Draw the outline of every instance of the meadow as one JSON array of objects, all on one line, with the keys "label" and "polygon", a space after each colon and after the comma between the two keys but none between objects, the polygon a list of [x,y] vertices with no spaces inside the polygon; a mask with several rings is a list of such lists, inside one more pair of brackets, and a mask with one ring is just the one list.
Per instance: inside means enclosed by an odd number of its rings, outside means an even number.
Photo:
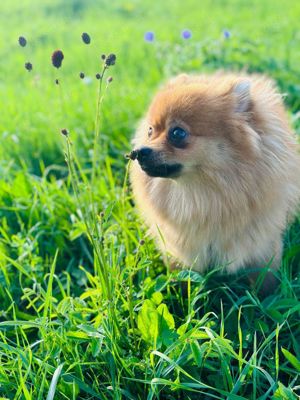
[{"label": "meadow", "polygon": [[[239,400],[298,399],[300,394],[300,221],[296,219],[284,236],[285,249],[281,269],[277,274],[280,284],[273,294],[263,299],[242,277],[221,275],[218,268],[201,275],[190,270],[172,271],[166,266],[135,210],[128,178],[128,160],[123,156],[131,150],[130,139],[155,90],[167,78],[180,72],[209,72],[219,69],[265,73],[272,77],[285,95],[285,102],[295,131],[300,134],[300,32],[299,27],[300,3],[294,0],[252,0],[187,0],[183,3],[175,0],[156,1],[146,0],[42,0],[2,0],[0,6],[0,85],[1,89],[0,154],[0,399],[120,399],[141,400],[218,399]],[[96,78],[107,62],[101,59],[102,54],[116,54],[116,63],[107,67],[103,79]],[[64,58],[60,69],[52,66],[51,55],[56,48],[63,50]],[[81,36],[86,31],[91,39],[89,44],[84,43]],[[18,45],[20,35],[27,39],[26,47]],[[27,61],[33,64],[30,72],[24,66]]]}]

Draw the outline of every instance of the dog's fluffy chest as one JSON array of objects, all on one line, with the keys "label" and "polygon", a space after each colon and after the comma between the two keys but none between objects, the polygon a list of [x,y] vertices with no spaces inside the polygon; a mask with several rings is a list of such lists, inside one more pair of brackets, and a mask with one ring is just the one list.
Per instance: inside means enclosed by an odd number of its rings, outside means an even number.
[{"label": "dog's fluffy chest", "polygon": [[[227,268],[234,270],[237,266],[245,265],[251,258],[253,252],[258,252],[261,245],[266,246],[265,239],[268,235],[266,231],[267,227],[265,219],[260,216],[255,218],[249,212],[249,203],[240,196],[232,199],[229,195],[225,196],[204,186],[198,185],[189,185],[155,178],[148,186],[148,194],[152,210],[150,214],[150,228],[154,235],[161,238],[160,246],[185,263],[200,271],[211,265],[228,265]],[[153,220],[151,217],[153,212]]]}]

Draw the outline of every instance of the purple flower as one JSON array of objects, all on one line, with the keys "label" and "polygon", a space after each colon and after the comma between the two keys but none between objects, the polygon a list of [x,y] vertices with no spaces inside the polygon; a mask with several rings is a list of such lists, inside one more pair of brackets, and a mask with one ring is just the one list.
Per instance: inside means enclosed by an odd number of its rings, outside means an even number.
[{"label": "purple flower", "polygon": [[229,39],[231,36],[231,34],[229,30],[225,29],[223,31],[223,35],[225,39]]},{"label": "purple flower", "polygon": [[183,30],[181,34],[182,38],[186,40],[191,38],[192,36],[192,32],[190,30],[186,29],[184,30]]},{"label": "purple flower", "polygon": [[144,36],[144,40],[148,42],[153,42],[155,38],[155,36],[153,32],[149,31],[150,32],[146,32]]}]

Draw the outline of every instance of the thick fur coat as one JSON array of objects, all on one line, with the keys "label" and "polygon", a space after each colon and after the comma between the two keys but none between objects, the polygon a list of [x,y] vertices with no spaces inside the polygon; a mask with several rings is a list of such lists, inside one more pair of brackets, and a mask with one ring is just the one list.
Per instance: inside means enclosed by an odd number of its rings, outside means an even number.
[{"label": "thick fur coat", "polygon": [[[131,169],[131,179],[135,200],[140,211],[162,251],[170,254],[184,266],[200,271],[210,266],[224,266],[230,273],[242,268],[260,268],[269,264],[274,268],[279,268],[282,252],[282,235],[290,218],[294,215],[299,201],[300,189],[300,161],[295,136],[291,130],[281,96],[277,91],[272,81],[263,76],[241,75],[219,73],[211,76],[200,76],[180,75],[166,84],[154,98],[134,137],[134,154]],[[151,152],[146,161],[144,155],[139,157],[139,150],[145,148]],[[173,136],[178,136],[178,128],[182,144],[174,146]]]}]

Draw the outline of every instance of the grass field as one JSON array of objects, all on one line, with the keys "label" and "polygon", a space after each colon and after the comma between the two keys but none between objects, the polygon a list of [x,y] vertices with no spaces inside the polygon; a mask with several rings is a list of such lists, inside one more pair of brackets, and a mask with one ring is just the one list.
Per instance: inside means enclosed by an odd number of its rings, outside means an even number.
[{"label": "grass field", "polygon": [[[0,152],[0,399],[167,399],[290,400],[300,398],[300,289],[299,272],[300,250],[300,225],[297,220],[285,234],[285,253],[279,274],[280,286],[272,295],[264,299],[238,277],[220,276],[216,269],[203,276],[190,271],[170,272],[163,264],[160,253],[149,238],[134,208],[127,176],[127,162],[124,156],[130,149],[130,138],[152,95],[160,83],[173,74],[184,71],[246,70],[266,73],[275,79],[285,98],[294,128],[300,133],[300,33],[299,29],[300,3],[296,1],[192,0],[180,1],[102,0],[2,0],[0,6],[1,91]],[[94,76],[102,70],[101,53],[116,53],[117,61],[106,73],[114,79],[109,85],[103,79],[101,109],[97,108],[99,81]],[[61,69],[51,66],[51,53],[62,48],[65,57]],[[88,32],[92,42],[87,46],[81,39],[82,32]],[[180,36],[183,29],[191,29],[192,37],[186,40]],[[154,42],[144,41],[146,31],[155,32]],[[17,45],[20,34],[27,38],[27,47]],[[69,137],[65,138],[60,132],[63,127],[69,130]],[[25,71],[24,63],[30,61],[33,71]],[[95,141],[95,123],[100,129]],[[86,79],[79,79],[79,72],[84,72]]]}]

